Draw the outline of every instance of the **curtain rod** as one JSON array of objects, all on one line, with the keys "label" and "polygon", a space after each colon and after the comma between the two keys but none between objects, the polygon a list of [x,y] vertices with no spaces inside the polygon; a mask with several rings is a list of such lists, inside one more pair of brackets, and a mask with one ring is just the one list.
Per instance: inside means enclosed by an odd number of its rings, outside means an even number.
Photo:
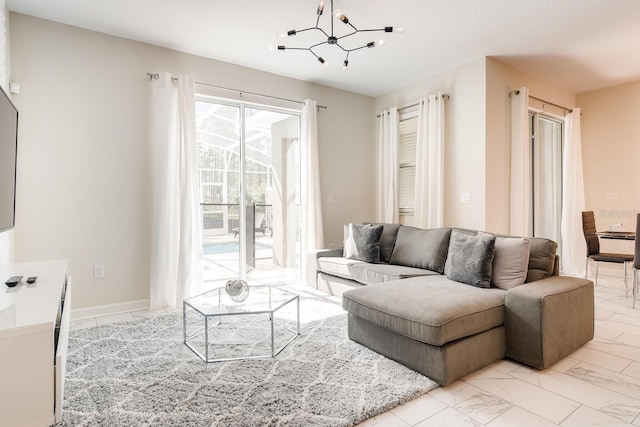
[{"label": "curtain rod", "polygon": [[[211,84],[198,82],[196,80],[195,84],[197,85],[219,89],[224,90],[238,92],[241,97],[243,94],[247,94],[262,97],[273,99],[301,104],[303,104],[303,101],[301,101],[284,98],[252,92],[246,91],[242,91],[237,89],[229,88],[224,87]],[[147,72],[146,74],[150,80],[155,79],[159,79],[159,73],[153,73]],[[321,105],[316,105],[317,109],[327,109],[327,106]],[[177,80],[177,77],[172,76],[172,80]]]},{"label": "curtain rod", "polygon": [[[568,108],[540,98],[530,95],[529,94],[529,98],[536,100],[545,104],[551,105],[564,110],[570,113],[573,111],[571,108]],[[521,92],[518,90],[514,90],[508,93],[510,97],[512,93],[513,93],[517,95]]]},{"label": "curtain rod", "polygon": [[[398,112],[415,107],[421,104],[420,103],[419,101],[399,108],[398,107]],[[442,97],[445,99],[449,100],[450,98],[451,97],[447,94],[442,94]],[[381,113],[376,116],[377,118],[381,117],[382,113]]]}]

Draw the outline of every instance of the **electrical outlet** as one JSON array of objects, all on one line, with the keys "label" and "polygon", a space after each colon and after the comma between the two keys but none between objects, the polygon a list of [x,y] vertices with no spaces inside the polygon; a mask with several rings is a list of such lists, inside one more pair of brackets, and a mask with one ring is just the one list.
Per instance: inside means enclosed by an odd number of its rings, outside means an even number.
[{"label": "electrical outlet", "polygon": [[466,192],[464,192],[460,194],[460,203],[463,204],[470,204],[471,202],[471,200],[470,193]]},{"label": "electrical outlet", "polygon": [[605,200],[608,201],[617,201],[617,193],[615,192],[607,192],[609,193],[605,193]]},{"label": "electrical outlet", "polygon": [[105,273],[104,266],[105,265],[94,265],[94,278],[97,279],[104,278]]}]

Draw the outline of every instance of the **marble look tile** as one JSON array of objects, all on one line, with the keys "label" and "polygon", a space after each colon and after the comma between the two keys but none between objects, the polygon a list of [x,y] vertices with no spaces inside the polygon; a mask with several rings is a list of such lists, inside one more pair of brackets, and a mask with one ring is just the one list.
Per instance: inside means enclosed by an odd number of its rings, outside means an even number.
[{"label": "marble look tile", "polygon": [[600,304],[599,304],[602,308],[609,309],[615,311],[619,314],[635,317],[638,317],[638,307],[636,304],[636,309],[632,309],[632,303],[631,298],[626,298],[623,296],[607,299]]},{"label": "marble look tile", "polygon": [[[640,401],[627,396],[604,388],[583,379],[585,373],[579,378],[547,369],[542,371],[533,372],[516,370],[509,375],[548,391],[580,403],[591,407],[609,415],[631,423],[640,412]],[[551,421],[560,422],[564,419],[555,418]],[[543,414],[538,414],[547,417]]]},{"label": "marble look tile", "polygon": [[[625,359],[629,361],[635,361],[640,362],[640,350],[638,347],[626,344],[622,342],[598,339],[594,339],[585,345],[586,348],[592,349],[602,353],[606,353],[614,357]],[[608,366],[602,366],[606,368]],[[611,368],[609,369],[616,370]]]},{"label": "marble look tile", "polygon": [[72,321],[70,325],[70,330],[75,330],[84,329],[97,326],[96,319],[94,318],[90,318],[88,319],[84,319],[80,320]]},{"label": "marble look tile", "polygon": [[570,369],[581,362],[578,360],[574,359],[570,357],[565,357],[552,365],[548,368],[560,372],[564,372]]},{"label": "marble look tile", "polygon": [[409,427],[411,426],[390,412],[386,412],[367,420],[362,423],[357,425],[356,427]]},{"label": "marble look tile", "polygon": [[609,319],[608,320],[627,324],[635,326],[640,327],[640,317],[637,317],[624,314],[616,314]]},{"label": "marble look tile", "polygon": [[602,346],[595,347],[599,349],[592,348],[591,345],[593,341],[591,342],[570,354],[570,357],[576,359],[619,372],[626,368],[631,362],[630,360],[608,353],[606,351],[598,351]]},{"label": "marble look tile", "polygon": [[[622,281],[620,287],[601,286],[601,285],[597,287],[598,295],[601,296],[608,297],[615,296],[624,297],[625,293],[624,283]],[[630,286],[629,289],[630,291]]]},{"label": "marble look tile", "polygon": [[416,425],[415,427],[481,427],[485,425],[452,408],[448,408]]},{"label": "marble look tile", "polygon": [[638,362],[633,362],[633,363],[629,365],[626,369],[622,371],[622,374],[638,379],[640,379],[640,363]]},{"label": "marble look tile", "polygon": [[98,325],[103,325],[113,323],[118,323],[130,321],[134,320],[133,314],[129,313],[123,313],[121,314],[117,314],[108,316],[96,317],[96,321]]},{"label": "marble look tile", "polygon": [[559,425],[518,407],[513,407],[488,424],[487,427],[513,427],[515,426],[520,427],[555,427]]},{"label": "marble look tile", "polygon": [[608,310],[604,308],[597,307],[594,311],[594,315],[596,319],[600,320],[612,318],[611,317],[616,314],[616,312],[611,310]]},{"label": "marble look tile", "polygon": [[609,340],[614,340],[623,333],[616,328],[607,327],[602,325],[604,323],[596,321],[594,325],[594,337]]},{"label": "marble look tile", "polygon": [[[410,425],[414,425],[420,422],[446,408],[446,405],[429,394],[420,397],[414,400],[399,406],[391,410],[393,414],[405,422]],[[440,389],[438,388],[433,391]]]},{"label": "marble look tile", "polygon": [[636,347],[640,353],[640,336],[627,333],[622,333],[614,340],[617,342],[625,344],[631,346]]},{"label": "marble look tile", "polygon": [[[579,404],[557,394],[536,386],[515,376],[520,368],[507,375],[495,370],[483,370],[465,377],[466,381],[480,388],[528,411],[545,418],[557,424],[563,420],[579,406]],[[524,378],[533,375],[528,373],[526,368],[522,368]]]},{"label": "marble look tile", "polygon": [[629,426],[629,424],[603,413],[583,405],[566,419],[561,425],[563,427],[618,427]]},{"label": "marble look tile", "polygon": [[514,405],[494,395],[484,391],[464,381],[457,381],[444,388],[435,389],[431,392],[434,397],[450,407],[484,424],[488,423],[508,410]]},{"label": "marble look tile", "polygon": [[498,370],[505,373],[508,373],[521,366],[523,366],[521,364],[512,360],[508,359],[502,359],[490,365],[491,368]]},{"label": "marble look tile", "polygon": [[640,401],[640,380],[624,374],[615,372],[599,367],[585,363],[581,363],[566,372],[567,375],[606,389],[622,394]]},{"label": "marble look tile", "polygon": [[620,331],[622,333],[628,333],[636,335],[640,335],[640,327],[633,325],[627,323],[614,321],[607,319],[605,320],[599,320],[595,321],[596,326],[600,326],[608,329],[612,329]]}]

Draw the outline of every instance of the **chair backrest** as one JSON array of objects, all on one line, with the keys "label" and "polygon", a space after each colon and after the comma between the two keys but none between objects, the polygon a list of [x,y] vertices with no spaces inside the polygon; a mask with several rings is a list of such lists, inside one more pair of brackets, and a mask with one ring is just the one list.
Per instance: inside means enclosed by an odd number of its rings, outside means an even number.
[{"label": "chair backrest", "polygon": [[583,231],[586,242],[587,248],[587,257],[596,254],[600,253],[599,240],[598,236],[596,234],[595,217],[593,211],[582,211],[582,219]]},{"label": "chair backrest", "polygon": [[635,247],[634,258],[634,268],[636,269],[640,269],[640,214],[637,214],[636,229]]}]

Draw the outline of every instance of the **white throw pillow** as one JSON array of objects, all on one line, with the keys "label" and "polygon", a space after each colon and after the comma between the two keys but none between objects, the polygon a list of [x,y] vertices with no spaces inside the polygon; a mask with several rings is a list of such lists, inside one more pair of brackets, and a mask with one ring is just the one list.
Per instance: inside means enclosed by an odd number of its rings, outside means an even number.
[{"label": "white throw pillow", "polygon": [[521,285],[525,282],[528,270],[529,257],[530,253],[530,241],[524,238],[506,237],[496,237],[491,286],[506,290]]}]

